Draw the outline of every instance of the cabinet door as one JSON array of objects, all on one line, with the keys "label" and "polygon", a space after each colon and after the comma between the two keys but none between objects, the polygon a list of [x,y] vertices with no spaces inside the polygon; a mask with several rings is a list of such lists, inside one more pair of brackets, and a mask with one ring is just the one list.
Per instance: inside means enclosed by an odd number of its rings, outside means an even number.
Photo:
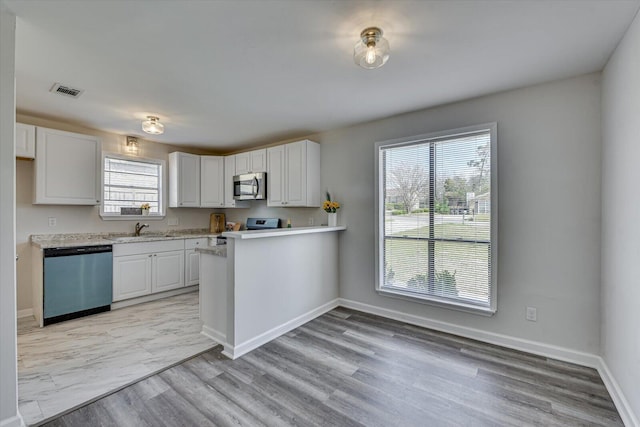
[{"label": "cabinet door", "polygon": [[201,189],[200,196],[200,207],[224,207],[224,158],[219,156],[200,156],[200,163],[201,175],[200,184]]},{"label": "cabinet door", "polygon": [[249,201],[236,201],[233,197],[233,177],[237,174],[236,169],[236,155],[229,156],[224,156],[224,207],[229,208],[242,208],[249,207]]},{"label": "cabinet door", "polygon": [[249,152],[245,153],[235,154],[235,175],[245,174],[251,172],[251,156]]},{"label": "cabinet door", "polygon": [[285,182],[286,206],[304,206],[307,204],[306,185],[307,174],[306,167],[306,144],[303,140],[295,143],[285,144],[285,163],[286,167]]},{"label": "cabinet door", "polygon": [[174,152],[169,154],[170,163],[169,168],[170,181],[169,186],[170,200],[169,207],[200,207],[200,156],[186,153]]},{"label": "cabinet door", "polygon": [[251,167],[250,172],[256,173],[259,172],[267,172],[267,166],[266,149],[259,149],[261,150],[256,150],[249,152],[250,157],[251,161]]},{"label": "cabinet door", "polygon": [[236,173],[235,164],[236,156],[226,156],[224,159],[224,201],[225,207],[235,207],[236,202],[233,197],[233,178]]},{"label": "cabinet door", "polygon": [[113,257],[113,302],[150,294],[152,289],[152,254],[138,254],[125,256]]},{"label": "cabinet door", "polygon": [[35,126],[18,123],[16,123],[15,132],[15,154],[17,158],[35,159]]},{"label": "cabinet door", "polygon": [[267,149],[268,164],[267,179],[267,205],[281,207],[285,206],[285,151],[284,146],[278,146]]},{"label": "cabinet door", "polygon": [[96,137],[37,127],[36,133],[35,186],[34,204],[89,205],[99,204],[100,162],[101,148],[99,139]]},{"label": "cabinet door", "polygon": [[153,271],[152,292],[159,292],[172,289],[179,288],[184,286],[184,258],[185,250],[179,251],[162,252],[153,254]]},{"label": "cabinet door", "polygon": [[199,282],[199,260],[200,254],[193,249],[189,249],[185,251],[185,286],[197,285]]}]

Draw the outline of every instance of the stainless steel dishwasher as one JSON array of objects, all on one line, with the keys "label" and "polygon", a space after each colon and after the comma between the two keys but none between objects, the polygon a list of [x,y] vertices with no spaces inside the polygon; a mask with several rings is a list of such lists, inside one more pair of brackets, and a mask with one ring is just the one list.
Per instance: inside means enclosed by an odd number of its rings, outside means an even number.
[{"label": "stainless steel dishwasher", "polygon": [[112,245],[93,246],[50,248],[44,248],[44,278],[43,300],[44,315],[43,325],[47,325],[75,318],[110,310],[112,299]]}]

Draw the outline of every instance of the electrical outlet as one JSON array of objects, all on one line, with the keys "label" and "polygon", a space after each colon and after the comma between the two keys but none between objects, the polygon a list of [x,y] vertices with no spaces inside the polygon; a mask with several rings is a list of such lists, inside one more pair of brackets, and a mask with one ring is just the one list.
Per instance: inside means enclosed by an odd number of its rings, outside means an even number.
[{"label": "electrical outlet", "polygon": [[179,219],[177,218],[169,218],[168,221],[168,225],[171,226],[175,226],[179,225]]},{"label": "electrical outlet", "polygon": [[57,224],[57,218],[55,217],[48,217],[48,226],[51,227],[55,227]]},{"label": "electrical outlet", "polygon": [[526,320],[536,322],[537,320],[537,308],[533,307],[528,307],[527,305],[526,310]]},{"label": "electrical outlet", "polygon": [[315,225],[314,224],[314,219],[313,217],[309,217],[308,221],[308,225],[311,226]]}]

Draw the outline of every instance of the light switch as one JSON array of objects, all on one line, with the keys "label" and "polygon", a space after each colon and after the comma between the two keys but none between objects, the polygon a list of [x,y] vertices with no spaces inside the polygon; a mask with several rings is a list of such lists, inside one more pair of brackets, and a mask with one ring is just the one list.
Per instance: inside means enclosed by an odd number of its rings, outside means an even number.
[{"label": "light switch", "polygon": [[51,227],[55,227],[57,224],[57,218],[55,217],[48,217],[48,226]]}]

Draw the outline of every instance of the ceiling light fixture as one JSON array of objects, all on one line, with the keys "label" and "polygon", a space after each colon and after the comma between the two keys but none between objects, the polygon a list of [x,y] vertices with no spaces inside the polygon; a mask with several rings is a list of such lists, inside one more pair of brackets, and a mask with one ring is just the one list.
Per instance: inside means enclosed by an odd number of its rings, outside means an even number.
[{"label": "ceiling light fixture", "polygon": [[387,62],[390,50],[388,41],[382,36],[383,32],[380,28],[374,27],[370,27],[363,30],[360,35],[360,39],[355,46],[354,51],[354,62],[358,65],[366,69],[372,69],[379,68]]},{"label": "ceiling light fixture", "polygon": [[142,130],[148,134],[159,135],[164,133],[164,125],[160,122],[158,117],[154,116],[147,116],[147,120],[142,121]]}]

